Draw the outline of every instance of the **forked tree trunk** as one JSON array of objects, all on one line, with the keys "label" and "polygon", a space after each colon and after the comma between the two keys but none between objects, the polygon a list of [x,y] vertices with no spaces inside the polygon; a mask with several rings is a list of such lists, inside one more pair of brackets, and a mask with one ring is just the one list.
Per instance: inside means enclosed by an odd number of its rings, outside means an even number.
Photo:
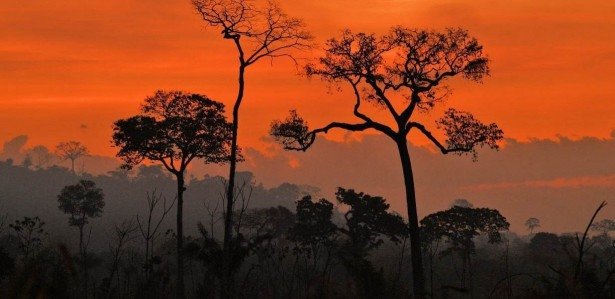
[{"label": "forked tree trunk", "polygon": [[424,298],[425,282],[421,251],[420,234],[415,191],[413,175],[410,157],[408,150],[407,141],[405,138],[401,138],[396,141],[400,157],[404,178],[407,208],[411,248],[413,287],[415,298]]},{"label": "forked tree trunk", "polygon": [[183,252],[183,194],[185,190],[184,181],[184,175],[183,171],[176,174],[177,182],[177,247],[177,291],[176,289],[177,298],[180,299],[185,298],[184,289],[184,275]]}]

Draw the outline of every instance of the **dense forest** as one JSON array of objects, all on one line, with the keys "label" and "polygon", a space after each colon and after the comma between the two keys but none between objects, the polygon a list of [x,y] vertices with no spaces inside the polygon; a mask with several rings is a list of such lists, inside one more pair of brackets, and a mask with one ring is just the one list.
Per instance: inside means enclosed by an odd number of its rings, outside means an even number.
[{"label": "dense forest", "polygon": [[[1,181],[1,190],[15,190],[9,194],[2,192],[0,267],[2,297],[82,298],[86,295],[95,298],[165,298],[174,296],[176,249],[172,210],[174,203],[174,180],[158,166],[142,166],[135,171],[118,171],[103,175],[75,174],[67,168],[55,166],[40,169],[7,161],[0,163],[0,176],[14,179]],[[400,215],[391,211],[385,199],[341,187],[334,198],[319,198],[317,188],[285,184],[269,189],[263,187],[248,173],[239,173],[241,194],[237,204],[233,254],[234,296],[241,298],[407,298],[410,293],[407,282],[410,278],[409,241],[405,222]],[[586,233],[558,235],[541,230],[539,218],[527,220],[527,234],[519,235],[508,231],[508,221],[497,210],[475,207],[467,200],[454,200],[450,209],[426,216],[420,221],[424,239],[422,243],[429,294],[435,297],[608,297],[615,295],[615,247],[610,233],[615,230],[615,222],[610,220],[593,221]],[[210,298],[219,296],[221,249],[224,178],[207,177],[203,179],[192,178],[186,187],[186,293],[188,297]],[[90,181],[103,191],[101,213],[90,218],[85,226],[85,261],[81,257],[78,241],[79,230],[59,206],[58,198],[65,186],[75,185],[81,181]],[[87,290],[83,284],[83,271],[87,268]]]}]

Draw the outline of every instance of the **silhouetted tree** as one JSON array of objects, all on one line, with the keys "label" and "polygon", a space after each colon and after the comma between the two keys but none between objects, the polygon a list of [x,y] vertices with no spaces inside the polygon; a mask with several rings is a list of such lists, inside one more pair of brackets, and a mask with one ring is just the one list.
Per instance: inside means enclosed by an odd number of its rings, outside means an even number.
[{"label": "silhouetted tree", "polygon": [[307,251],[312,254],[317,251],[317,246],[329,243],[337,231],[337,226],[332,222],[333,208],[333,204],[325,199],[321,199],[313,203],[311,196],[306,196],[297,202],[296,207],[296,212],[295,223],[291,229],[289,235],[290,239],[297,243],[296,250],[303,251]]},{"label": "silhouetted tree", "polygon": [[482,234],[487,234],[489,243],[498,243],[502,240],[500,232],[509,228],[509,223],[497,210],[486,208],[471,208],[454,206],[447,210],[431,214],[420,220],[422,232],[426,241],[432,241],[444,238],[450,243],[449,251],[459,253],[463,262],[463,272],[461,278],[461,288],[465,288],[465,270],[471,267],[470,262],[470,257],[475,251],[475,247],[474,238]]},{"label": "silhouetted tree", "polygon": [[[333,129],[356,131],[375,130],[391,138],[397,146],[404,178],[410,233],[414,289],[415,296],[422,297],[425,289],[413,172],[407,144],[407,136],[413,130],[417,130],[430,140],[443,154],[454,153],[459,154],[470,153],[476,158],[476,148],[484,146],[496,149],[503,133],[496,124],[482,124],[472,114],[451,109],[446,110],[443,117],[436,122],[438,128],[442,129],[447,137],[444,143],[440,142],[425,125],[416,120],[415,112],[429,112],[450,93],[446,83],[451,77],[461,77],[478,82],[489,73],[488,60],[480,43],[463,29],[448,29],[443,32],[435,32],[394,26],[389,33],[379,38],[372,34],[354,33],[348,30],[344,31],[341,37],[331,39],[326,43],[325,53],[316,64],[308,64],[305,69],[308,76],[316,76],[334,84],[346,84],[352,88],[355,102],[353,114],[360,121],[356,123],[333,122],[323,127],[310,130],[304,120],[293,111],[285,121],[273,121],[270,133],[288,150],[305,150],[313,144],[317,135]],[[391,121],[383,122],[367,115],[360,110],[364,101],[382,108],[391,115]]]},{"label": "silhouetted tree", "polygon": [[80,180],[77,184],[65,186],[57,197],[60,210],[69,215],[69,225],[77,227],[79,231],[79,251],[84,279],[84,296],[88,298],[88,284],[87,249],[91,235],[91,228],[87,242],[84,242],[84,228],[88,223],[90,218],[100,217],[105,206],[103,190],[96,186],[95,182],[88,180]]},{"label": "silhouetted tree", "polygon": [[83,230],[88,223],[88,218],[93,218],[100,217],[105,204],[102,189],[98,188],[93,181],[85,180],[80,180],[77,184],[73,185],[65,186],[57,197],[60,210],[69,215],[69,226],[76,226],[79,230],[79,249],[82,253],[84,249]]},{"label": "silhouetted tree", "polygon": [[[293,60],[293,50],[309,48],[312,37],[305,29],[303,22],[299,19],[290,17],[273,1],[267,1],[265,7],[258,7],[256,2],[245,0],[191,0],[194,6],[207,26],[220,29],[224,39],[231,41],[237,50],[238,60],[238,87],[232,115],[232,136],[230,165],[226,198],[227,202],[226,209],[224,243],[228,243],[232,238],[232,219],[236,169],[238,144],[237,144],[240,108],[244,97],[246,69],[262,59],[274,59],[280,57],[287,57]],[[226,290],[223,296],[230,297],[231,277],[227,277]]]},{"label": "silhouetted tree", "polygon": [[525,225],[530,232],[530,234],[532,234],[534,229],[540,227],[540,220],[536,218],[532,217],[530,217],[530,218],[526,220]]},{"label": "silhouetted tree", "polygon": [[336,198],[339,203],[349,206],[349,210],[344,213],[347,229],[340,230],[349,236],[354,248],[361,252],[375,248],[383,244],[383,236],[390,238],[390,241],[399,242],[404,235],[407,234],[407,226],[400,215],[388,211],[390,206],[383,197],[369,195],[362,192],[356,192],[352,189],[337,188]]},{"label": "silhouetted tree", "polygon": [[350,241],[346,246],[342,246],[340,253],[340,259],[355,280],[361,292],[368,298],[381,298],[385,296],[385,286],[383,274],[377,270],[367,258],[368,251],[383,245],[385,237],[398,244],[408,232],[407,227],[401,216],[388,211],[390,206],[384,198],[356,192],[352,189],[337,188],[336,198],[339,203],[349,206],[349,210],[343,214],[347,228],[340,228],[340,231],[349,237]]},{"label": "silhouetted tree", "polygon": [[65,160],[71,160],[71,171],[75,174],[75,161],[80,158],[89,155],[89,150],[84,145],[77,141],[69,141],[65,142],[60,142],[56,147],[56,154],[60,159]]},{"label": "silhouetted tree", "polygon": [[[147,192],[147,216],[142,221],[140,215],[136,216],[137,225],[145,244],[145,257],[143,266],[146,280],[148,281],[153,270],[154,264],[156,264],[159,258],[155,258],[154,251],[154,246],[156,239],[158,239],[163,232],[159,231],[164,220],[175,204],[175,199],[167,206],[167,199],[161,193],[157,195],[156,191]],[[160,210],[157,217],[155,214],[157,209],[158,210]],[[162,206],[158,209],[158,208],[162,202]]]},{"label": "silhouetted tree", "polygon": [[[288,232],[289,240],[294,243],[291,251],[295,257],[295,264],[292,268],[297,268],[301,267],[300,258],[304,257],[306,261],[303,267],[303,272],[306,276],[300,276],[301,271],[293,271],[298,283],[305,283],[308,291],[310,287],[310,281],[321,275],[326,277],[327,273],[330,269],[333,260],[337,255],[339,247],[337,243],[338,235],[338,228],[332,221],[334,205],[330,202],[323,198],[317,201],[313,201],[311,196],[306,196],[296,202],[296,208],[295,223]],[[319,260],[323,261],[321,268],[319,266]]]},{"label": "silhouetted tree", "polygon": [[118,282],[114,292],[112,286],[116,276],[119,278],[119,267],[125,253],[127,244],[135,238],[134,234],[137,230],[137,226],[135,224],[133,219],[131,219],[118,224],[114,225],[113,236],[113,241],[108,243],[109,251],[112,256],[111,263],[108,268],[109,272],[108,276],[103,279],[102,289],[108,298],[113,298],[114,293],[116,297],[119,296],[118,292],[121,285],[118,280]]},{"label": "silhouetted tree", "polygon": [[21,220],[17,220],[12,224],[8,224],[14,234],[17,238],[20,250],[22,251],[24,261],[29,262],[31,255],[35,255],[40,249],[43,243],[43,237],[47,235],[44,229],[45,223],[38,217],[25,217]]},{"label": "silhouetted tree", "polygon": [[140,164],[144,159],[160,163],[177,178],[177,294],[178,298],[184,298],[183,233],[183,194],[185,190],[185,172],[189,164],[195,159],[201,159],[206,163],[223,163],[229,160],[229,149],[231,137],[231,127],[224,115],[224,105],[203,95],[186,93],[179,91],[158,91],[152,96],[147,98],[141,108],[142,114],[126,119],[117,120],[114,124],[113,143],[119,150],[117,156],[123,159],[127,168]]}]

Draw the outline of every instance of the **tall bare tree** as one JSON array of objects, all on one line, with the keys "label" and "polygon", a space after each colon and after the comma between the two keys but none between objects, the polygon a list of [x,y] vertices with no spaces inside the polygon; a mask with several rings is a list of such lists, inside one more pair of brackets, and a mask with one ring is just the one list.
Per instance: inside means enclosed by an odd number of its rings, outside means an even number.
[{"label": "tall bare tree", "polygon": [[[110,241],[108,245],[112,258],[111,263],[108,269],[110,274],[103,281],[103,292],[107,294],[106,298],[114,298],[114,296],[120,296],[120,286],[121,286],[119,269],[128,244],[135,238],[135,232],[137,231],[137,227],[134,222],[135,219],[125,220],[120,224],[115,224],[113,232],[113,241]],[[113,287],[113,284],[116,277],[117,277],[117,285],[115,291]]]},{"label": "tall bare tree", "polygon": [[77,141],[69,141],[65,142],[60,142],[56,147],[56,154],[60,159],[65,160],[71,160],[71,171],[75,174],[75,161],[80,158],[89,155],[89,150],[81,143]]},{"label": "tall bare tree", "polygon": [[113,143],[119,150],[117,156],[124,160],[128,169],[146,160],[160,163],[176,177],[177,185],[177,298],[184,298],[183,227],[183,196],[185,189],[185,172],[190,163],[195,159],[201,159],[206,163],[224,163],[229,160],[230,135],[230,125],[224,115],[224,105],[199,94],[192,94],[179,91],[159,91],[146,99],[142,107],[142,114],[126,119],[117,120],[114,124]]},{"label": "tall bare tree", "polygon": [[[416,114],[432,111],[437,104],[445,100],[450,93],[450,88],[445,84],[450,78],[461,77],[478,82],[489,73],[488,60],[480,43],[463,29],[450,29],[440,32],[395,27],[382,37],[363,33],[353,33],[349,30],[344,31],[340,37],[328,40],[324,55],[315,63],[306,65],[305,69],[308,76],[316,76],[333,84],[345,84],[352,89],[354,103],[353,114],[359,121],[355,123],[333,122],[323,127],[310,130],[305,120],[292,111],[288,119],[272,122],[271,133],[286,149],[306,151],[313,143],[317,135],[335,129],[354,131],[374,130],[389,137],[397,147],[403,173],[409,222],[414,289],[415,296],[424,297],[425,283],[422,261],[414,180],[407,140],[409,133],[414,130],[424,134],[443,154],[454,153],[459,154],[470,153],[476,158],[476,148],[484,146],[496,149],[503,133],[496,124],[482,124],[472,114],[451,109],[446,110],[443,117],[436,122],[437,127],[443,130],[448,139],[442,143],[424,124],[416,120]],[[389,119],[379,120],[362,111],[362,105],[366,102],[383,109],[389,115]]]},{"label": "tall bare tree", "polygon": [[207,26],[221,29],[222,38],[231,41],[236,49],[238,57],[238,87],[232,115],[232,136],[230,164],[227,190],[224,232],[225,272],[229,277],[226,277],[226,287],[230,287],[229,246],[232,237],[233,217],[233,202],[235,198],[235,177],[238,154],[237,146],[240,107],[244,98],[246,70],[252,65],[263,59],[274,59],[280,57],[286,57],[296,61],[293,55],[293,51],[306,49],[311,47],[312,36],[305,28],[304,23],[299,19],[290,17],[273,1],[267,1],[264,5],[248,0],[192,0],[193,5]]},{"label": "tall bare tree", "polygon": [[[167,199],[161,193],[157,193],[155,190],[146,194],[148,207],[146,219],[142,220],[138,214],[136,217],[138,227],[142,237],[145,242],[145,258],[143,268],[144,266],[145,277],[148,281],[153,270],[154,262],[154,244],[157,238],[161,235],[160,228],[166,217],[175,204],[176,198],[169,204],[167,206]],[[157,210],[160,210],[159,215],[155,215]],[[158,208],[161,202],[162,202],[162,206]]]}]

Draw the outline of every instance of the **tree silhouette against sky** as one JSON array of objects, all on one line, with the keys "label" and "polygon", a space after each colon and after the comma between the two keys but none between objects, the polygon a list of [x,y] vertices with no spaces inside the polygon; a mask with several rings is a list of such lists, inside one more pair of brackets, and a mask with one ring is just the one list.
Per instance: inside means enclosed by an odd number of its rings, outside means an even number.
[{"label": "tree silhouette against sky", "polygon": [[157,91],[153,96],[146,98],[141,110],[142,114],[126,119],[115,121],[113,139],[114,145],[120,149],[117,156],[124,160],[126,168],[130,168],[147,160],[160,163],[177,178],[177,269],[178,273],[177,292],[178,298],[184,298],[183,259],[183,194],[186,189],[185,184],[185,172],[190,163],[195,159],[201,159],[206,163],[224,163],[228,161],[231,136],[231,125],[226,121],[223,104],[210,99],[203,95],[187,93],[179,91]]},{"label": "tree silhouette against sky", "polygon": [[84,145],[77,141],[69,141],[65,142],[60,142],[56,147],[56,154],[60,159],[65,160],[71,160],[71,171],[75,174],[75,161],[80,158],[89,155],[89,150]]},{"label": "tree silhouette against sky", "polygon": [[84,240],[84,228],[88,223],[90,218],[100,217],[105,204],[103,191],[96,186],[95,182],[88,180],[80,180],[77,184],[73,185],[65,186],[57,197],[60,210],[69,215],[69,225],[77,227],[79,231],[79,251],[83,276],[84,290],[86,299],[88,296],[88,278],[87,255],[87,249],[90,238],[90,235],[85,243]]},{"label": "tree silhouette against sky", "polygon": [[[256,2],[245,0],[192,0],[193,5],[202,18],[206,26],[220,29],[223,38],[232,41],[236,49],[238,57],[238,85],[237,94],[232,113],[232,134],[229,175],[226,196],[226,205],[224,229],[224,245],[225,259],[228,259],[230,249],[228,245],[232,239],[233,215],[233,206],[234,196],[238,141],[239,114],[245,91],[245,78],[246,70],[252,65],[264,58],[271,59],[286,57],[296,61],[292,55],[293,51],[309,48],[312,38],[311,34],[304,29],[304,24],[302,20],[290,17],[273,1],[266,1],[262,7]],[[231,285],[230,268],[225,270],[226,274],[223,297],[230,297]]]},{"label": "tree silhouette against sky", "polygon": [[534,217],[531,217],[526,220],[525,225],[529,231],[531,235],[536,228],[540,227],[540,221],[539,219]]},{"label": "tree silhouette against sky", "polygon": [[[315,76],[333,84],[346,85],[352,88],[354,103],[353,115],[360,121],[355,123],[332,122],[322,128],[309,129],[306,121],[294,111],[284,121],[273,121],[270,134],[288,150],[307,150],[314,142],[317,135],[335,129],[354,131],[374,130],[386,135],[394,141],[397,147],[403,172],[410,233],[414,294],[421,298],[425,289],[413,172],[407,142],[408,134],[413,130],[422,133],[443,153],[470,154],[476,159],[476,148],[484,146],[495,149],[499,148],[497,142],[502,139],[503,133],[496,124],[485,124],[475,119],[472,114],[452,109],[445,110],[443,117],[436,121],[436,127],[444,131],[447,141],[441,142],[426,125],[416,120],[417,114],[430,112],[450,95],[450,88],[445,84],[450,78],[459,77],[478,82],[489,74],[488,59],[483,53],[483,46],[463,29],[449,29],[441,32],[395,27],[380,38],[372,34],[354,33],[346,29],[339,38],[334,38],[327,41],[324,55],[315,63],[306,65],[305,70],[308,76]],[[366,103],[382,108],[391,117],[387,120],[379,120],[363,112],[361,107]]]}]

